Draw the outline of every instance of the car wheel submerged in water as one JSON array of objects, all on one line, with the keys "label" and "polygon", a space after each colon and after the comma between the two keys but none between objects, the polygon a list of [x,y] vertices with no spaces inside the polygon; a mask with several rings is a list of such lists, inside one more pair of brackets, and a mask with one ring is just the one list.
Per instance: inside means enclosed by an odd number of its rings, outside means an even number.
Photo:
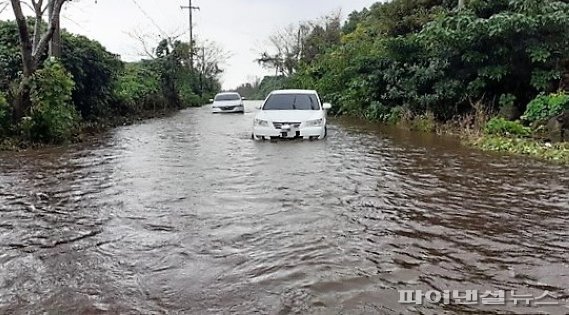
[{"label": "car wheel submerged in water", "polygon": [[293,139],[297,138],[310,140],[323,139],[327,136],[327,132],[326,121],[327,123],[326,111],[331,108],[331,104],[327,103],[322,104],[316,91],[306,90],[280,90],[271,92],[255,117],[253,129],[252,138],[256,140],[271,139]]}]

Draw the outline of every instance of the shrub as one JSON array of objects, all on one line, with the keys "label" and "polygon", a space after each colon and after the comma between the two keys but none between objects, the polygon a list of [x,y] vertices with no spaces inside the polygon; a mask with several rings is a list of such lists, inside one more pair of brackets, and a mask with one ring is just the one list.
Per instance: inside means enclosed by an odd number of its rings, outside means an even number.
[{"label": "shrub", "polygon": [[366,118],[371,120],[386,121],[389,119],[390,115],[390,111],[391,109],[387,106],[386,106],[379,102],[372,102],[370,106],[366,109],[365,115],[365,119]]},{"label": "shrub", "polygon": [[21,71],[22,65],[19,44],[19,37],[16,23],[12,21],[0,21],[0,90],[7,91],[11,82],[19,77],[19,72]]},{"label": "shrub", "polygon": [[22,125],[28,124],[25,129],[29,129],[27,136],[31,137],[31,140],[54,143],[60,143],[70,140],[76,130],[78,124],[79,116],[72,103],[72,92],[74,87],[74,83],[71,76],[59,62],[51,61],[47,61],[43,69],[36,72],[31,81],[31,96],[32,106],[30,116],[23,121]]},{"label": "shrub", "polygon": [[0,93],[0,136],[5,136],[9,128],[11,120],[11,109],[3,93]]},{"label": "shrub", "polygon": [[489,120],[484,129],[484,130],[487,135],[506,136],[527,137],[531,135],[531,129],[522,125],[520,122],[515,121],[511,121],[501,118],[496,117]]},{"label": "shrub", "polygon": [[123,64],[118,57],[108,51],[98,42],[79,35],[73,35],[65,32],[62,34],[63,50],[61,61],[67,71],[72,75],[75,82],[75,86],[72,97],[76,108],[84,119],[91,120],[98,116],[103,116],[108,115],[108,110],[113,98],[112,89],[118,73],[122,70]]},{"label": "shrub", "polygon": [[159,95],[161,95],[160,77],[158,73],[140,64],[128,64],[124,72],[119,77],[116,83],[114,90],[115,95],[121,107],[121,114],[126,115],[126,114],[137,113],[144,109],[150,109],[147,107],[158,105],[152,100],[157,100]]},{"label": "shrub", "polygon": [[370,106],[366,109],[365,116],[366,119],[375,120],[385,122],[391,124],[397,124],[401,119],[404,113],[405,109],[400,106],[394,107],[390,107],[386,106],[379,102],[372,102]]},{"label": "shrub", "polygon": [[258,99],[265,99],[271,91],[286,88],[288,83],[289,78],[282,76],[267,76],[263,78],[260,84],[259,89],[258,95],[254,96]]},{"label": "shrub", "polygon": [[499,116],[509,120],[513,120],[518,118],[521,114],[516,105],[516,97],[511,94],[502,94],[499,99]]},{"label": "shrub", "polygon": [[528,104],[526,111],[522,117],[522,119],[531,123],[543,121],[561,114],[562,113],[569,110],[569,95],[568,95],[563,92],[559,93],[547,95],[542,94],[537,97]]},{"label": "shrub", "polygon": [[194,93],[188,88],[184,89],[181,89],[180,93],[180,97],[182,104],[183,107],[198,107],[204,104],[203,102],[202,104],[203,98],[198,95]]},{"label": "shrub", "polygon": [[482,137],[471,144],[485,151],[492,151],[501,152],[524,155],[536,157],[548,160],[556,161],[562,163],[569,164],[569,144],[561,143],[549,145],[529,139],[495,137],[494,137]]},{"label": "shrub", "polygon": [[470,100],[484,99],[490,109],[510,119],[517,118],[523,113],[526,104],[540,92],[550,92],[558,86],[569,51],[569,3],[565,1],[506,0],[482,1],[469,1],[468,10],[456,11],[447,10],[457,6],[453,1],[430,1],[394,0],[376,5],[366,14],[351,16],[360,22],[351,21],[340,45],[330,47],[313,60],[301,64],[291,81],[305,83],[302,87],[317,89],[325,99],[332,100],[339,105],[333,111],[341,114],[346,113],[375,118],[388,114],[385,108],[370,106],[374,100],[386,107],[404,106],[417,116],[431,111],[438,122],[471,112]]},{"label": "shrub", "polygon": [[433,113],[428,111],[425,115],[415,116],[411,122],[411,129],[416,131],[423,132],[433,132],[436,130],[436,126],[437,126],[435,117]]},{"label": "shrub", "polygon": [[406,113],[406,109],[405,108],[400,106],[396,106],[396,107],[391,108],[389,117],[387,121],[388,122],[392,124],[396,124],[400,122],[404,117]]}]

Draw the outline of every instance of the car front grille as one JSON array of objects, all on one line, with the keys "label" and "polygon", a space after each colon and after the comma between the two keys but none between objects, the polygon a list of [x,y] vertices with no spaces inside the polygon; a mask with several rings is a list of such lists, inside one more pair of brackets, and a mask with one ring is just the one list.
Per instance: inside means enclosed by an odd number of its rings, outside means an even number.
[{"label": "car front grille", "polygon": [[235,108],[235,106],[231,107],[221,107],[221,109],[227,111],[236,109]]},{"label": "car front grille", "polygon": [[299,128],[301,124],[300,122],[273,122],[274,127],[277,129],[282,129],[282,126],[285,125],[289,125],[294,128]]}]

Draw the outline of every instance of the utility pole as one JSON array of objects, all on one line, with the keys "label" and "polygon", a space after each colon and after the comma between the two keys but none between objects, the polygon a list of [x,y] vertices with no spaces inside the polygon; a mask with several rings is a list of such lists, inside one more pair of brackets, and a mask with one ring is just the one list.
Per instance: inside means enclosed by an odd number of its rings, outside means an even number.
[{"label": "utility pole", "polygon": [[196,10],[200,10],[200,8],[192,5],[192,0],[188,0],[188,6],[181,6],[182,9],[188,9],[189,13],[189,30],[190,44],[189,42],[190,52],[189,61],[190,69],[194,69],[194,62],[193,64],[194,56],[194,50],[193,29],[193,11]]},{"label": "utility pole", "polygon": [[[52,38],[49,43],[49,45],[48,52],[50,57],[55,57],[60,58],[62,53],[61,48],[61,38],[60,25],[59,21],[58,21]],[[53,16],[54,4],[55,0],[49,0],[48,7],[48,21],[52,22]]]}]

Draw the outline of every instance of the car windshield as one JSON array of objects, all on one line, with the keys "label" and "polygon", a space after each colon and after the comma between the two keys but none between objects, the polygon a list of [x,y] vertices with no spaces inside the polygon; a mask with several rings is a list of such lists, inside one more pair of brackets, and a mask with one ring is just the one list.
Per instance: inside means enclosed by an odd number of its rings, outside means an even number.
[{"label": "car windshield", "polygon": [[269,97],[264,106],[262,110],[320,110],[320,106],[318,98],[315,94],[274,94]]},{"label": "car windshield", "polygon": [[237,94],[220,94],[222,95],[218,95],[215,97],[215,101],[230,101],[239,100],[242,98]]}]

